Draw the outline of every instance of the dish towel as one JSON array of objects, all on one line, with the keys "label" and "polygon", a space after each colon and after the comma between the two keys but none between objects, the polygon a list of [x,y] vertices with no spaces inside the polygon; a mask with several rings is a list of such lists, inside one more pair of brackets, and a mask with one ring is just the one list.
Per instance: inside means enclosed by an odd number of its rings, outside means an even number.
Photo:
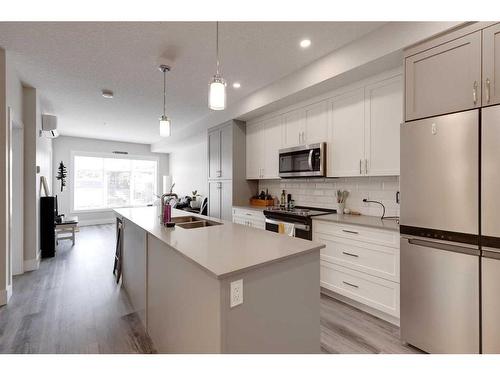
[{"label": "dish towel", "polygon": [[279,223],[278,226],[278,233],[281,234],[285,234],[289,236],[294,237],[295,235],[295,228],[294,224],[290,223]]}]

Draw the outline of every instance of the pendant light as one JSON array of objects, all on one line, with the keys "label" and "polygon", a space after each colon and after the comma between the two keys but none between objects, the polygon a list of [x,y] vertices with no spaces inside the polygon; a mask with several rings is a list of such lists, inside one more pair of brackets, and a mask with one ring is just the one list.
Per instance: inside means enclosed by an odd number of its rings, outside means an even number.
[{"label": "pendant light", "polygon": [[171,67],[167,65],[160,65],[159,68],[160,71],[163,72],[164,77],[163,96],[163,114],[160,118],[159,120],[160,132],[160,136],[163,137],[169,137],[171,134],[171,124],[170,120],[166,115],[166,73],[171,70]]},{"label": "pendant light", "polygon": [[216,73],[213,77],[209,85],[209,89],[208,104],[209,108],[213,110],[224,110],[226,106],[226,82],[222,77],[219,70],[219,22],[216,22]]}]

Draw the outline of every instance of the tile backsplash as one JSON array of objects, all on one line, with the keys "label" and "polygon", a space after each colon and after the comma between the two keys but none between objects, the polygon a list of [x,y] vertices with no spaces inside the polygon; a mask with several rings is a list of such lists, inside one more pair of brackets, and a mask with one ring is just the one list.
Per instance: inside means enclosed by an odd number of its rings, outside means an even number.
[{"label": "tile backsplash", "polygon": [[295,202],[295,205],[337,209],[336,196],[337,189],[350,191],[346,203],[346,207],[359,212],[364,215],[379,216],[382,214],[382,207],[378,204],[362,202],[363,198],[380,201],[386,206],[386,216],[399,216],[399,205],[396,201],[396,194],[399,189],[399,177],[395,176],[387,177],[362,177],[328,178],[292,179],[270,180],[259,180],[259,191],[268,189],[269,193],[273,196],[280,197],[283,189],[288,194],[292,194],[292,198]]}]

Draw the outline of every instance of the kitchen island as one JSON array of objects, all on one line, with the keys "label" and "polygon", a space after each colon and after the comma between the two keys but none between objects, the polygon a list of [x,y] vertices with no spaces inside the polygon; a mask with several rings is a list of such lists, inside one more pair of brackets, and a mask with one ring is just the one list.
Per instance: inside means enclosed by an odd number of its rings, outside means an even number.
[{"label": "kitchen island", "polygon": [[[173,229],[160,225],[158,208],[154,207],[115,209],[116,215],[123,223],[122,241],[123,245],[123,285],[158,353],[320,353],[320,348],[320,254],[321,244],[264,231],[233,223],[174,210],[172,216],[180,222]],[[206,226],[197,227],[179,221],[210,219]]]}]

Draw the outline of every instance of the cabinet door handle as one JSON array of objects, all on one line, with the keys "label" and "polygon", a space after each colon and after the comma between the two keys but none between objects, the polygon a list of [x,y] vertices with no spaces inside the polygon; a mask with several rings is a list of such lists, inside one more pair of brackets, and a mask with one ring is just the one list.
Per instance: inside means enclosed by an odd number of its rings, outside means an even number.
[{"label": "cabinet door handle", "polygon": [[347,230],[343,229],[342,231],[346,233],[355,234],[359,234],[359,232],[350,230]]},{"label": "cabinet door handle", "polygon": [[368,174],[368,159],[365,159],[365,174]]},{"label": "cabinet door handle", "polygon": [[360,158],[359,163],[359,173],[361,176],[362,172],[362,161]]},{"label": "cabinet door handle", "polygon": [[359,286],[345,281],[343,281],[344,284],[355,288],[359,288]]},{"label": "cabinet door handle", "polygon": [[359,256],[359,255],[347,252],[342,252],[342,254],[353,257],[358,258]]},{"label": "cabinet door handle", "polygon": [[490,81],[488,77],[486,80],[486,102],[489,103],[490,101]]},{"label": "cabinet door handle", "polygon": [[477,104],[477,89],[478,85],[477,81],[474,81],[473,88],[473,100],[474,104]]}]

